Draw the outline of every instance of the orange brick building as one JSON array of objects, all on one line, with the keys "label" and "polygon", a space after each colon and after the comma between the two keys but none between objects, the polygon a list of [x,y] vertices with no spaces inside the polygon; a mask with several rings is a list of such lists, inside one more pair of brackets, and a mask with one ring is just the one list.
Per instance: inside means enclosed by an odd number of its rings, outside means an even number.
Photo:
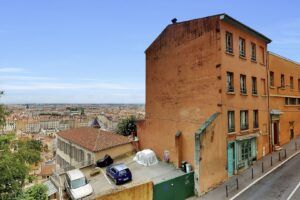
[{"label": "orange brick building", "polygon": [[163,31],[146,50],[146,112],[145,121],[138,124],[138,135],[140,148],[152,148],[161,159],[169,158],[178,168],[183,160],[193,165],[195,175],[195,193],[200,194],[209,190],[219,183],[241,170],[248,167],[254,161],[269,153],[272,148],[272,140],[269,129],[271,127],[268,89],[267,44],[271,42],[269,38],[225,14],[213,16],[172,24],[167,26]]},{"label": "orange brick building", "polygon": [[283,57],[270,52],[268,55],[269,64],[270,88],[270,98],[271,120],[271,138],[273,146],[280,146],[292,140],[295,136],[300,134],[300,64]]}]

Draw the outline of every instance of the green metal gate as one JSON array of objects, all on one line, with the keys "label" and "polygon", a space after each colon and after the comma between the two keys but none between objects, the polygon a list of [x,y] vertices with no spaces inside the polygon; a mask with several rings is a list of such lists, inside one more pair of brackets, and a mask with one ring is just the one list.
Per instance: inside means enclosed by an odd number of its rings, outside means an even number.
[{"label": "green metal gate", "polygon": [[185,174],[181,176],[159,183],[154,185],[153,192],[153,199],[156,200],[185,200],[185,199],[194,195],[194,172],[190,172],[192,173]]}]

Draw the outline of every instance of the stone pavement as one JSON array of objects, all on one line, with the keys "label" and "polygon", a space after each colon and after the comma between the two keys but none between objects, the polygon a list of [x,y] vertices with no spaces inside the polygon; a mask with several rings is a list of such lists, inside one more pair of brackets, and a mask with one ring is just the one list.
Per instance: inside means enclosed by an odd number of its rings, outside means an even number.
[{"label": "stone pavement", "polygon": [[[299,136],[293,140],[289,143],[282,146],[282,150],[273,152],[267,155],[260,160],[256,161],[252,166],[237,175],[231,177],[226,181],[211,191],[200,197],[192,197],[188,200],[194,200],[198,199],[205,200],[213,200],[230,199],[239,192],[258,179],[267,173],[271,170],[275,168],[281,163],[285,162],[288,158],[292,156],[296,153],[300,153],[300,136]],[[226,196],[226,187],[227,185],[228,196]],[[252,176],[252,169],[253,171],[253,179]]]}]

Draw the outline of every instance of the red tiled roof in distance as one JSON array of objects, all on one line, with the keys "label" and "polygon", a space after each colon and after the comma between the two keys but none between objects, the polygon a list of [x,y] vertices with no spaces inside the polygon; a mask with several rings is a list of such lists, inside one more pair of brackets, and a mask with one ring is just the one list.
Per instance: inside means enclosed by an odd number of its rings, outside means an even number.
[{"label": "red tiled roof in distance", "polygon": [[48,176],[52,175],[55,170],[55,166],[56,166],[55,164],[51,164],[49,165],[45,165],[41,167],[41,170],[40,175],[43,176]]},{"label": "red tiled roof in distance", "polygon": [[88,127],[79,127],[81,128],[76,128],[58,132],[57,135],[64,139],[68,140],[73,143],[82,147],[90,151],[95,152],[111,148],[117,146],[130,143],[131,141],[129,138],[121,135],[106,131],[101,130],[96,128]]}]

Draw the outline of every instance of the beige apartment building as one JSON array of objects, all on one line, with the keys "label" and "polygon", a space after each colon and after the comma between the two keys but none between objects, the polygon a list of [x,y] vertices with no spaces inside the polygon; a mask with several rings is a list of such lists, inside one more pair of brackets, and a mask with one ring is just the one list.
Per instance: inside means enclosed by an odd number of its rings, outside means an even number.
[{"label": "beige apartment building", "polygon": [[59,168],[67,168],[72,167],[79,168],[93,164],[99,159],[103,158],[107,154],[114,158],[124,155],[133,151],[133,147],[129,138],[121,135],[101,130],[99,128],[87,127],[81,127],[62,131],[57,133],[57,137],[56,141],[57,145],[56,154],[56,162]]}]

